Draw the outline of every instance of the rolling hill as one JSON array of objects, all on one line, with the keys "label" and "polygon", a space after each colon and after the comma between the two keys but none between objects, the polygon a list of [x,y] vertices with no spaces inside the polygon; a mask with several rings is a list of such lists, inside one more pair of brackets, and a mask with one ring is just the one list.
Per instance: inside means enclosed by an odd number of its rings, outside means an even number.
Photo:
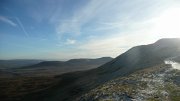
[{"label": "rolling hill", "polygon": [[58,75],[64,73],[76,71],[80,71],[87,70],[91,69],[96,68],[112,60],[114,58],[108,57],[101,57],[103,58],[91,59],[73,59],[66,61],[44,61],[37,64],[32,65],[18,68],[13,69],[12,72],[15,73],[25,76],[48,76],[52,75],[50,76]]}]

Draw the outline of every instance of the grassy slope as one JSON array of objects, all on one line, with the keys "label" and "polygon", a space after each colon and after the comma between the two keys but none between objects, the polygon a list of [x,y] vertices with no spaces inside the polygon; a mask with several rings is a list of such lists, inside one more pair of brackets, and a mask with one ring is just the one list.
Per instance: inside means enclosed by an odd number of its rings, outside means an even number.
[{"label": "grassy slope", "polygon": [[180,71],[178,70],[173,70],[169,65],[165,65],[163,64],[158,66],[150,67],[150,68],[138,71],[126,77],[118,78],[114,80],[112,80],[108,82],[103,85],[101,85],[98,87],[85,94],[77,99],[75,100],[80,101],[94,101],[109,100],[107,101],[122,100],[129,99],[129,100],[133,99],[139,101],[179,101],[180,97],[180,83],[176,83],[174,82],[175,78],[180,76]]}]

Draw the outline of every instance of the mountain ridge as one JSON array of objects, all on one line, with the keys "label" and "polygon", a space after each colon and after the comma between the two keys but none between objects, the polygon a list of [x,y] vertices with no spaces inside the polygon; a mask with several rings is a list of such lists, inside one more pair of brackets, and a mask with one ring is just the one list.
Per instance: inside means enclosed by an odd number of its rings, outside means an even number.
[{"label": "mountain ridge", "polygon": [[76,64],[81,65],[94,64],[98,64],[102,63],[102,64],[107,62],[108,61],[112,60],[114,58],[108,57],[101,57],[103,58],[91,59],[86,58],[76,59],[71,59],[67,61],[43,61],[37,64],[32,65],[24,67],[20,67],[23,68],[34,68],[32,67],[36,68],[44,66],[49,67],[50,66],[55,67],[53,66],[58,66],[73,65],[78,65]]},{"label": "mountain ridge", "polygon": [[37,76],[41,75],[42,77],[42,75],[47,76],[52,76],[59,75],[64,73],[78,71],[82,71],[91,69],[96,68],[106,63],[107,62],[111,61],[114,58],[108,57],[101,57],[103,58],[91,59],[73,59],[66,61],[43,61],[37,64],[35,64],[28,66],[12,69],[9,70],[15,73],[20,74],[24,76]]}]

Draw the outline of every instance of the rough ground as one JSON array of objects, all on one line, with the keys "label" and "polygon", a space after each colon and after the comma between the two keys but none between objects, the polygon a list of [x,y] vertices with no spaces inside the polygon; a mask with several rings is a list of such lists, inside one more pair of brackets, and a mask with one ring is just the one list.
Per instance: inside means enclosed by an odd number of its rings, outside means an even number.
[{"label": "rough ground", "polygon": [[172,68],[172,66],[171,65],[161,64],[161,65],[138,71],[126,77],[116,79],[106,83],[96,88],[76,99],[78,101],[179,101],[180,97],[180,70]]}]

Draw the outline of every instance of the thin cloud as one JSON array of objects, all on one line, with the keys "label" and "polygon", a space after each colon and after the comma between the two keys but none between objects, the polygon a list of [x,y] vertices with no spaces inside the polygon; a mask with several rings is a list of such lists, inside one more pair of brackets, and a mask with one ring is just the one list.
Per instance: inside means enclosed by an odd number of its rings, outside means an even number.
[{"label": "thin cloud", "polygon": [[26,36],[28,37],[29,35],[27,31],[25,30],[24,26],[20,20],[19,18],[15,17],[15,18],[17,21],[20,27],[23,31]]},{"label": "thin cloud", "polygon": [[[61,21],[59,24],[57,24],[56,28],[56,32],[61,35],[62,34],[68,33],[72,33],[78,35],[82,34],[81,33],[82,26],[87,23],[92,19],[96,17],[97,15],[98,14],[103,10],[104,6],[103,7],[103,8],[99,6],[102,6],[105,2],[103,0],[99,0],[97,3],[97,0],[93,0],[91,1],[85,6],[84,7],[83,9],[79,10],[73,12],[73,17],[71,18],[64,19],[64,22]],[[107,4],[110,2],[106,3]],[[107,6],[106,4],[105,6]]]},{"label": "thin cloud", "polygon": [[[107,30],[112,30],[121,28],[124,25],[128,25],[132,22],[136,21],[138,19],[136,18],[142,17],[143,19],[143,16],[138,16],[136,15],[140,15],[140,11],[143,12],[147,12],[148,9],[152,8],[154,7],[150,4],[156,4],[157,1],[155,0],[149,1],[149,3],[143,2],[138,1],[128,2],[121,0],[110,0],[105,2],[104,0],[92,0],[90,1],[80,9],[76,10],[73,12],[73,16],[66,19],[62,19],[65,21],[58,22],[59,18],[57,18],[56,31],[59,34],[57,35],[63,36],[61,35],[69,33],[72,34],[79,35],[84,33],[83,30],[82,30],[87,23],[92,23],[97,26],[95,27],[97,28],[89,29],[92,30],[98,31]],[[145,5],[150,8],[148,8],[144,9],[144,7],[142,10],[142,6],[139,6],[139,3],[143,3],[143,5]],[[98,25],[94,23],[104,23],[104,25],[100,24]],[[90,24],[89,28],[93,27]],[[127,9],[127,11],[124,11],[124,9]],[[132,9],[135,8],[137,9]]]},{"label": "thin cloud", "polygon": [[71,45],[76,43],[76,40],[71,39],[67,39],[66,42],[66,44]]},{"label": "thin cloud", "polygon": [[2,16],[0,16],[0,19],[1,21],[6,23],[14,27],[18,26],[17,25],[16,23],[6,17]]}]

